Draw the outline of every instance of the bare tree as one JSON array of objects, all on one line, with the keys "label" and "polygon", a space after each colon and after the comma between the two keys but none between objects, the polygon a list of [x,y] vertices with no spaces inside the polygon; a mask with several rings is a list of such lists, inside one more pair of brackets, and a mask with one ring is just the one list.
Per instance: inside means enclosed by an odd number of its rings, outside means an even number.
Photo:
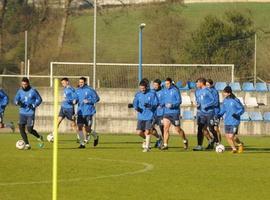
[{"label": "bare tree", "polygon": [[66,29],[69,15],[70,15],[70,5],[72,1],[73,0],[65,0],[64,14],[62,20],[59,34],[58,39],[58,56],[60,55],[63,47],[64,39],[66,33]]},{"label": "bare tree", "polygon": [[2,58],[3,54],[3,42],[4,26],[4,21],[6,10],[7,4],[7,0],[2,0],[1,7],[1,11],[0,26],[0,59]]}]

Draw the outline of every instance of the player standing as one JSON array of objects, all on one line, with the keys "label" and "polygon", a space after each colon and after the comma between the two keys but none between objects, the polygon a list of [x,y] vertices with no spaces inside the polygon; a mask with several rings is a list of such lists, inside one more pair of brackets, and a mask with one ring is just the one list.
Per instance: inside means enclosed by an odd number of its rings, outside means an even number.
[{"label": "player standing", "polygon": [[151,131],[153,124],[154,113],[158,103],[158,101],[155,93],[151,91],[150,90],[146,81],[142,80],[139,85],[139,89],[140,91],[136,93],[136,94],[133,101],[133,105],[134,109],[138,112],[137,119],[138,119],[137,126],[137,131],[138,135],[142,137],[142,138],[146,140],[143,142],[143,152],[148,152],[150,151],[150,147]]},{"label": "player standing", "polygon": [[210,122],[214,117],[215,98],[208,87],[206,87],[206,79],[202,78],[199,78],[196,82],[198,88],[195,93],[197,106],[197,122],[198,126],[197,139],[197,143],[198,145],[192,150],[197,151],[202,151],[203,149],[204,130],[208,128],[213,135],[215,144],[216,143],[218,143],[218,137],[213,125],[210,124]]},{"label": "player standing", "polygon": [[[214,118],[210,120],[210,125],[213,126],[214,126],[214,130],[217,132],[218,138],[218,143],[222,142],[221,141],[221,134],[219,128],[219,119],[215,116],[219,113],[220,109],[220,105],[219,94],[217,90],[215,89],[213,80],[212,79],[208,79],[206,82],[206,85],[210,90],[214,98],[215,103],[214,108]],[[215,141],[214,143],[214,138],[211,137],[207,129],[206,128],[205,135],[209,141],[209,143],[206,149],[213,149],[214,147]]]},{"label": "player standing", "polygon": [[19,127],[20,133],[26,145],[25,144],[25,149],[31,149],[25,129],[27,126],[27,131],[38,139],[40,147],[44,145],[43,141],[43,137],[34,129],[35,115],[35,111],[38,106],[42,103],[42,99],[38,91],[30,86],[30,83],[28,78],[23,78],[21,82],[21,87],[17,92],[14,101],[15,105],[21,106],[20,107],[19,114]]},{"label": "player standing", "polygon": [[244,107],[240,101],[232,92],[232,90],[230,86],[226,86],[223,91],[225,98],[221,107],[221,109],[217,117],[221,117],[225,114],[224,121],[224,125],[226,138],[228,143],[231,147],[232,149],[232,153],[237,153],[236,144],[237,142],[239,146],[238,152],[241,153],[243,152],[243,145],[240,141],[236,135],[238,134],[238,130],[240,122],[240,117],[245,111]]},{"label": "player standing", "polygon": [[162,104],[162,97],[163,99],[162,91],[163,93],[161,86],[161,81],[160,79],[156,79],[155,81],[154,79],[153,86],[154,90],[153,90],[156,94],[158,101],[158,105],[155,112],[153,124],[154,126],[152,132],[152,134],[156,136],[158,138],[156,142],[155,147],[156,147],[160,148],[162,144],[162,139],[164,134],[163,117],[164,112],[164,108]]},{"label": "player standing", "polygon": [[7,95],[2,88],[1,90],[0,88],[0,128],[12,128],[10,129],[14,132],[15,131],[15,127],[13,123],[14,122],[7,123],[5,124],[3,120],[4,116],[5,109],[9,102],[9,99]]},{"label": "player standing", "polygon": [[[86,84],[86,78],[82,76],[79,80],[79,86],[76,91],[77,100],[78,104],[77,114],[77,118],[78,134],[80,138],[80,144],[79,148],[85,148],[85,139],[91,135],[94,137],[94,141],[93,146],[97,146],[99,141],[99,137],[97,133],[91,129],[93,117],[94,116],[96,112],[95,105],[100,99],[98,95],[94,89],[90,87]],[[85,133],[84,135],[83,128],[85,129]]]},{"label": "player standing", "polygon": [[177,133],[182,136],[184,145],[184,149],[188,149],[188,141],[183,130],[180,126],[180,106],[182,102],[180,92],[178,88],[172,84],[172,79],[168,77],[165,81],[165,87],[162,94],[163,95],[162,100],[162,106],[164,106],[163,124],[164,126],[164,140],[163,145],[160,150],[167,150],[168,148],[169,134],[169,130],[172,124],[174,126]]}]

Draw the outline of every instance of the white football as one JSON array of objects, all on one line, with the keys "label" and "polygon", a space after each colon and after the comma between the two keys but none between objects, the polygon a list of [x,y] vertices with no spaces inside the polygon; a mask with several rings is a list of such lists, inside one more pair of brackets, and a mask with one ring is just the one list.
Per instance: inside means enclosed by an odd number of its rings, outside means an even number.
[{"label": "white football", "polygon": [[47,134],[47,138],[48,142],[51,142],[51,144],[54,140],[53,132],[52,134],[51,132],[48,136]]},{"label": "white football", "polygon": [[16,143],[16,148],[20,150],[23,150],[25,147],[25,142],[22,140],[18,140]]},{"label": "white football", "polygon": [[216,150],[217,153],[222,153],[226,150],[225,149],[224,145],[220,144],[218,145],[217,145],[215,150]]}]

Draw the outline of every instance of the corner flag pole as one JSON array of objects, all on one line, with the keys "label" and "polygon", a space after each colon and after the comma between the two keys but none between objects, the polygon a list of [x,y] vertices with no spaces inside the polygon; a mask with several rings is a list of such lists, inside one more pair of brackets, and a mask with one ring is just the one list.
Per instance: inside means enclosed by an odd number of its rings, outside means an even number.
[{"label": "corner flag pole", "polygon": [[58,169],[57,165],[58,159],[58,129],[57,125],[58,121],[57,122],[58,106],[58,98],[59,100],[58,93],[59,81],[60,80],[56,79],[54,81],[54,121],[53,128],[54,126],[53,133],[54,138],[53,147],[53,167],[52,188],[52,200],[57,200],[57,169]]}]

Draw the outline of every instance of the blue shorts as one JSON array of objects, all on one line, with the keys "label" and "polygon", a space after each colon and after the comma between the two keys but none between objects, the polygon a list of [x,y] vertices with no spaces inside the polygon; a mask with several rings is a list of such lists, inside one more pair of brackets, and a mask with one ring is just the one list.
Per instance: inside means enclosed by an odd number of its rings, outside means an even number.
[{"label": "blue shorts", "polygon": [[153,126],[153,121],[151,120],[138,120],[137,125],[137,130],[145,131],[146,130],[151,130]]},{"label": "blue shorts", "polygon": [[179,126],[180,128],[180,118],[179,114],[164,114],[163,118],[165,118],[169,120],[174,126]]},{"label": "blue shorts", "polygon": [[27,125],[27,127],[35,126],[34,125],[35,119],[35,115],[29,115],[31,116],[20,114],[19,117],[19,125]]},{"label": "blue shorts", "polygon": [[230,125],[226,125],[224,126],[225,132],[225,134],[238,134],[238,128],[239,126]]},{"label": "blue shorts", "polygon": [[77,117],[77,124],[79,125],[83,125],[91,127],[92,125],[92,116],[90,115],[85,116],[79,115]]},{"label": "blue shorts", "polygon": [[73,121],[75,120],[74,116],[75,112],[74,113],[74,108],[65,108],[61,107],[59,114],[59,118],[60,117],[64,118],[62,119],[67,118],[69,120]]},{"label": "blue shorts", "polygon": [[213,120],[214,116],[212,115],[199,115],[201,116],[197,116],[197,123],[203,125],[207,126],[211,125],[211,120]]},{"label": "blue shorts", "polygon": [[153,121],[153,125],[158,125],[159,126],[163,125],[163,116],[155,116]]}]

